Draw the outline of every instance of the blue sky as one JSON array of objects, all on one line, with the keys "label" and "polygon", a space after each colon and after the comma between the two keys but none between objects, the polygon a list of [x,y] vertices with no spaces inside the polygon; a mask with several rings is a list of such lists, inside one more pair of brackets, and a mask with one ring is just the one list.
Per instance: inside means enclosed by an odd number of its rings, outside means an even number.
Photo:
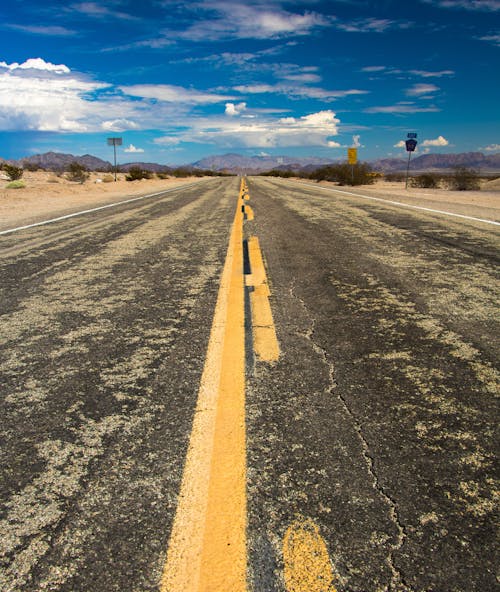
[{"label": "blue sky", "polygon": [[410,130],[418,133],[419,152],[500,152],[499,97],[500,0],[328,0],[271,0],[248,2],[241,0],[144,0],[56,1],[10,0],[0,10],[0,158],[17,158],[50,150],[112,158],[106,137],[123,137],[119,162],[138,160],[171,164],[188,163],[208,155],[235,152],[247,155],[264,154],[344,158],[348,146],[358,146],[361,160],[406,155],[400,144]]}]

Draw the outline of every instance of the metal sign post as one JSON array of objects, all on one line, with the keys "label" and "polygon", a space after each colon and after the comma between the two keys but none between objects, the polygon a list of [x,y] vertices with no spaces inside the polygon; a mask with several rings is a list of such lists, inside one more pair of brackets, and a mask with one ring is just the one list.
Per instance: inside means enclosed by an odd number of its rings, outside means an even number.
[{"label": "metal sign post", "polygon": [[108,138],[107,140],[107,144],[109,145],[113,145],[114,151],[114,180],[116,183],[117,179],[117,174],[116,153],[116,146],[118,146],[122,145],[122,138]]},{"label": "metal sign post", "polygon": [[354,185],[354,166],[357,162],[357,148],[348,148],[347,151],[348,160],[348,164],[352,165],[352,171],[351,169],[352,175],[352,182]]},{"label": "metal sign post", "polygon": [[406,178],[405,189],[408,190],[408,181],[410,164],[411,154],[415,151],[417,144],[417,139],[416,141],[417,134],[412,132],[407,134],[408,138],[405,143],[408,154],[408,161],[407,165]]}]

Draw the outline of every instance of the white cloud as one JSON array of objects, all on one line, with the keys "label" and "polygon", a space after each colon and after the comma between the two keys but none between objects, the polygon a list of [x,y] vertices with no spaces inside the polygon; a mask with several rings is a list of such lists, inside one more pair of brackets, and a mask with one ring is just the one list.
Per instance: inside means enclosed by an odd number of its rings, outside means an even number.
[{"label": "white cloud", "polygon": [[58,74],[65,74],[70,73],[70,69],[66,65],[62,64],[56,65],[46,61],[41,58],[31,58],[20,64],[16,62],[9,64],[5,62],[0,62],[0,68],[4,68],[11,71],[18,70],[38,70],[50,72],[54,72]]},{"label": "white cloud", "polygon": [[409,72],[414,75],[423,77],[424,78],[429,78],[434,77],[438,78],[446,76],[452,76],[456,73],[452,70],[431,71],[417,70],[410,70]]},{"label": "white cloud", "polygon": [[363,72],[374,73],[381,72],[387,70],[387,67],[385,66],[366,66],[368,67],[364,67],[360,70]]},{"label": "white cloud", "polygon": [[440,89],[436,85],[423,83],[419,83],[412,86],[412,87],[406,90],[406,94],[409,96],[419,96],[437,92]]},{"label": "white cloud", "polygon": [[221,95],[200,91],[193,89],[188,89],[179,86],[158,84],[157,85],[147,84],[141,85],[123,86],[119,88],[126,94],[132,96],[153,99],[166,102],[192,104],[212,104],[235,98],[233,96]]},{"label": "white cloud", "polygon": [[91,18],[99,18],[103,19],[116,18],[126,20],[138,20],[137,17],[122,12],[114,11],[100,4],[93,2],[83,2],[70,5],[67,10],[77,12]]},{"label": "white cloud", "polygon": [[77,34],[77,32],[60,26],[47,26],[27,25],[11,24],[7,24],[3,27],[11,29],[30,34],[52,36],[72,36]]},{"label": "white cloud", "polygon": [[463,9],[473,11],[480,11],[495,12],[500,10],[500,0],[423,0],[429,4],[433,4],[439,7],[457,9]]},{"label": "white cloud", "polygon": [[295,97],[301,97],[312,98],[322,100],[333,100],[349,96],[369,94],[368,91],[358,89],[336,90],[328,90],[316,87],[286,84],[282,83],[276,84],[257,84],[241,85],[234,87],[234,90],[243,94],[282,94],[292,98]]},{"label": "white cloud", "polygon": [[389,113],[396,114],[415,113],[438,112],[441,110],[437,107],[432,105],[428,107],[420,107],[410,102],[400,102],[394,105],[384,106],[377,106],[368,108],[363,111],[366,113]]},{"label": "white cloud", "polygon": [[246,4],[241,2],[222,0],[208,0],[196,6],[216,13],[218,17],[198,21],[180,34],[174,31],[170,31],[170,35],[179,36],[186,39],[198,41],[216,40],[228,38],[245,39],[274,39],[282,37],[306,35],[318,27],[324,27],[330,25],[330,20],[314,12],[305,12],[301,14],[289,12],[278,7],[270,7],[269,4],[259,3]]},{"label": "white cloud", "polygon": [[308,73],[304,73],[300,74],[293,74],[283,75],[282,78],[294,82],[313,83],[321,81],[321,76],[316,74]]},{"label": "white cloud", "polygon": [[353,140],[352,147],[356,147],[356,148],[361,146],[360,139],[360,135],[353,135]]},{"label": "white cloud", "polygon": [[130,144],[126,149],[125,147],[124,152],[129,153],[144,153],[144,149],[135,147],[133,144]]},{"label": "white cloud", "polygon": [[303,146],[328,146],[329,137],[337,135],[339,121],[332,110],[326,110],[299,117],[289,117],[277,119],[263,118],[248,120],[229,118],[210,118],[194,120],[192,130],[181,135],[183,141],[206,143],[213,143],[220,146],[227,147],[243,146],[247,147],[260,148]]},{"label": "white cloud", "polygon": [[103,130],[110,131],[120,132],[124,131],[129,130],[139,129],[139,125],[135,122],[130,120],[124,119],[117,119],[113,120],[107,120],[102,122],[101,126]]},{"label": "white cloud", "polygon": [[441,135],[437,137],[439,138],[429,140],[425,140],[422,142],[422,146],[436,146],[434,147],[448,146],[449,142]]},{"label": "white cloud", "polygon": [[0,64],[0,129],[7,130],[75,131],[89,131],[96,128],[102,106],[99,102],[86,99],[98,91],[109,86],[102,83],[86,80],[71,73],[65,65],[55,65],[38,58],[32,60],[28,60],[22,64]]},{"label": "white cloud", "polygon": [[333,141],[328,141],[327,144],[328,147],[333,148],[340,148],[341,146],[341,144],[337,142]]},{"label": "white cloud", "polygon": [[180,139],[174,136],[165,136],[154,139],[154,143],[157,144],[169,146],[174,146],[179,144],[180,143]]},{"label": "white cloud", "polygon": [[226,103],[225,106],[225,114],[229,116],[234,116],[239,115],[244,111],[246,110],[247,104],[244,102],[242,102],[238,104],[230,103]]},{"label": "white cloud", "polygon": [[496,152],[500,151],[500,144],[491,144],[479,150],[482,150],[490,152]]},{"label": "white cloud", "polygon": [[335,27],[344,32],[362,33],[383,33],[390,29],[406,29],[411,27],[413,23],[406,21],[396,21],[388,19],[383,19],[371,17],[369,18],[365,18],[344,22],[338,21],[335,23]]},{"label": "white cloud", "polygon": [[483,41],[491,42],[495,45],[500,46],[500,34],[495,34],[497,35],[493,35],[483,36],[479,38],[479,39]]},{"label": "white cloud", "polygon": [[404,140],[401,140],[393,146],[396,148],[406,148],[406,144]]}]

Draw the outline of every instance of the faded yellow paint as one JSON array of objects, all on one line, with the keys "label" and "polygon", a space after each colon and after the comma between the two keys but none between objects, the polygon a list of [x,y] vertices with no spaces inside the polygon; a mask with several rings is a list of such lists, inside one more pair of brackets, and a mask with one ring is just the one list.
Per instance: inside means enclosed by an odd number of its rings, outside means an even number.
[{"label": "faded yellow paint", "polygon": [[247,220],[252,221],[254,220],[254,213],[252,208],[247,204],[244,207],[244,211]]},{"label": "faded yellow paint", "polygon": [[246,591],[246,481],[245,436],[244,314],[243,255],[243,216],[239,201],[221,281],[205,365],[203,372],[177,509],[168,549],[167,558],[161,585],[161,592],[203,592],[228,590],[242,592]]},{"label": "faded yellow paint", "polygon": [[255,354],[260,361],[273,362],[278,360],[280,351],[278,342],[269,299],[270,291],[268,286],[266,273],[260,245],[257,237],[250,237],[248,240],[248,249],[251,274],[246,277],[246,285],[254,288],[250,293],[250,300],[252,316],[253,345]]},{"label": "faded yellow paint", "polygon": [[318,527],[311,519],[302,518],[291,524],[285,535],[283,545],[284,575],[286,592],[337,592],[334,584],[335,578],[327,549]]},{"label": "faded yellow paint", "polygon": [[267,282],[265,268],[258,238],[254,236],[249,238],[247,242],[248,246],[248,251],[251,273],[251,280],[254,287]]}]

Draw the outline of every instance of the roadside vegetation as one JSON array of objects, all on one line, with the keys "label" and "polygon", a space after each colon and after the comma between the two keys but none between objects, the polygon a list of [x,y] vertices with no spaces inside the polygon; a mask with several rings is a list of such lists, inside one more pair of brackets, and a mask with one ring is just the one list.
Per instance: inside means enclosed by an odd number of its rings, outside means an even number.
[{"label": "roadside vegetation", "polygon": [[14,181],[19,180],[23,176],[24,172],[23,168],[12,165],[6,163],[2,166],[3,170],[9,179],[10,181]]},{"label": "roadside vegetation", "polygon": [[76,182],[83,184],[89,177],[89,173],[86,167],[82,165],[75,161],[74,161],[68,165],[67,177],[69,181]]},{"label": "roadside vegetation", "polygon": [[[299,178],[319,181],[327,181],[343,185],[371,185],[378,179],[383,179],[388,182],[405,183],[405,172],[382,173],[373,171],[368,164],[360,162],[353,166],[346,163],[335,164],[319,167],[313,170],[294,170],[290,168],[276,169],[260,173],[260,176],[288,178]],[[409,176],[409,186],[416,188],[439,189],[446,189],[458,191],[479,190],[482,180],[491,180],[491,177],[482,178],[477,170],[457,166],[451,173],[442,173],[428,172]]]}]

